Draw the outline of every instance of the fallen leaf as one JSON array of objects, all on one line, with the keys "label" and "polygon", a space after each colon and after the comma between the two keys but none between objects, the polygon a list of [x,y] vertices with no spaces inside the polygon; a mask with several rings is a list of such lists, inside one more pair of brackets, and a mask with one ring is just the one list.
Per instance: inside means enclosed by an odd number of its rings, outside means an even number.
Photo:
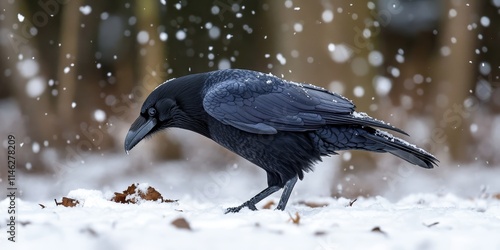
[{"label": "fallen leaf", "polygon": [[138,184],[131,184],[127,189],[122,192],[115,192],[114,197],[110,200],[119,203],[129,203],[136,204],[142,200],[155,201],[159,201],[167,203],[171,202],[175,202],[178,200],[164,199],[162,196],[156,189],[150,186],[149,185],[145,192],[137,188]]},{"label": "fallen leaf", "polygon": [[290,219],[288,220],[293,222],[293,224],[299,225],[300,221],[300,217],[298,213],[297,211],[295,214],[295,218],[291,216],[293,215],[289,214],[290,218]]},{"label": "fallen leaf", "polygon": [[74,207],[79,204],[79,201],[75,199],[64,197],[62,197],[62,201],[61,202],[57,202],[57,201],[55,198],[54,200],[57,206],[61,205],[67,207]]},{"label": "fallen leaf", "polygon": [[275,202],[271,200],[265,204],[262,208],[265,209],[271,209],[272,206],[275,205]]},{"label": "fallen leaf", "polygon": [[315,208],[328,206],[330,204],[326,203],[321,203],[311,202],[303,201],[299,201],[298,204],[307,206],[311,208]]},{"label": "fallen leaf", "polygon": [[499,199],[500,201],[500,193],[497,193],[492,196],[496,199]]},{"label": "fallen leaf", "polygon": [[175,226],[177,228],[191,230],[189,223],[182,217],[179,217],[171,222],[171,224]]}]

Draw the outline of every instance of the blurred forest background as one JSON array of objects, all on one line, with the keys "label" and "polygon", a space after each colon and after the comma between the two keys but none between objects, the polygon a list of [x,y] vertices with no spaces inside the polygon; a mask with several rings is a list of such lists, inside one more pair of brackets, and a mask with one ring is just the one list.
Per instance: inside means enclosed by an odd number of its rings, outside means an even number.
[{"label": "blurred forest background", "polygon": [[[104,157],[123,154],[123,139],[129,126],[138,113],[143,100],[157,85],[172,77],[226,68],[243,68],[272,73],[290,80],[319,85],[351,98],[359,110],[404,129],[412,135],[408,140],[435,154],[441,161],[441,168],[455,168],[477,163],[488,169],[500,165],[500,89],[500,0],[469,1],[461,0],[383,0],[361,1],[334,0],[296,1],[249,0],[165,1],[1,0],[0,6],[0,136],[5,148],[7,135],[15,134],[18,147],[16,153],[18,169],[25,175],[55,175],[70,164],[84,164],[89,154]],[[223,168],[240,158],[201,137],[177,130],[171,130],[142,143],[131,153],[144,155],[144,163],[187,159],[201,168]],[[347,174],[358,181],[357,189],[343,190],[349,194],[370,194],[373,190],[365,180],[372,178],[379,168],[391,169],[404,163],[394,157],[360,152],[342,154],[334,184],[345,182]],[[2,166],[6,161],[6,149],[0,151]],[[5,181],[5,171],[1,171],[0,176]]]}]

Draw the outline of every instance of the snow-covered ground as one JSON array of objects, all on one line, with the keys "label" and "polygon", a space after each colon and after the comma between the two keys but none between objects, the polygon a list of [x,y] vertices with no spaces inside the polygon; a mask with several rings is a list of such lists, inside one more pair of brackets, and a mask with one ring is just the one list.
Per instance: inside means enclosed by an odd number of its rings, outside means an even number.
[{"label": "snow-covered ground", "polygon": [[[350,206],[348,199],[312,198],[306,201],[326,204],[326,206],[314,208],[292,202],[286,211],[262,210],[256,212],[244,210],[237,214],[223,214],[223,207],[235,205],[239,202],[235,200],[222,203],[202,202],[187,195],[183,197],[176,203],[158,203],[149,201],[138,204],[120,204],[112,202],[101,191],[80,189],[69,192],[68,196],[84,202],[73,208],[57,206],[50,199],[41,203],[46,206],[43,210],[37,202],[19,201],[19,218],[15,243],[8,242],[4,223],[2,223],[2,249],[38,249],[42,246],[53,249],[69,248],[74,249],[278,249],[500,249],[500,200],[492,198],[478,199],[466,199],[451,195],[420,194],[410,195],[397,202],[391,202],[381,197],[365,199],[360,198]],[[179,218],[187,220],[191,229],[177,228],[171,222]],[[2,211],[6,211],[7,199],[0,203]],[[296,218],[296,213],[300,218],[297,224],[292,222],[290,216]]]},{"label": "snow-covered ground", "polygon": [[[359,197],[350,207],[351,199],[328,197],[336,157],[328,158],[317,166],[315,172],[307,174],[304,181],[299,182],[285,211],[266,210],[252,211],[245,209],[236,214],[224,214],[224,208],[238,205],[265,187],[265,175],[255,167],[250,167],[243,163],[216,170],[202,170],[188,161],[160,163],[134,169],[143,159],[137,154],[129,156],[88,157],[85,163],[59,170],[59,175],[48,177],[21,175],[17,176],[22,194],[17,200],[16,243],[9,242],[6,223],[0,224],[0,236],[1,249],[37,249],[42,246],[58,249],[69,247],[73,249],[437,249],[500,249],[500,208],[499,185],[494,179],[500,173],[486,170],[478,171],[473,167],[466,167],[453,170],[442,166],[432,172],[417,169],[412,175],[394,183],[375,197],[365,198]],[[110,201],[114,192],[121,192],[129,185],[136,182],[147,183],[154,187],[167,199],[177,199],[177,203],[162,203],[147,201],[137,204],[120,204]],[[80,204],[75,207],[56,206],[54,199],[60,201],[63,196],[79,200]],[[10,201],[5,199],[0,201],[1,221],[8,222],[7,211]],[[179,218],[185,218],[191,230],[175,227],[171,222]],[[259,203],[259,208],[271,201],[277,202],[279,198],[277,194]],[[297,224],[292,221],[291,216],[296,219],[297,213],[300,218]],[[311,208],[310,204],[323,206]],[[444,178],[442,171],[449,173]]]}]

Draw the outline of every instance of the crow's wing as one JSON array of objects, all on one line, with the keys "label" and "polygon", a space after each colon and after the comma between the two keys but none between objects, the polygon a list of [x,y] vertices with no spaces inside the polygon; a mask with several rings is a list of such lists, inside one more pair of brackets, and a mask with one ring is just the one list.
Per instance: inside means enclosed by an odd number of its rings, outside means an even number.
[{"label": "crow's wing", "polygon": [[373,126],[388,129],[402,133],[406,133],[394,127],[363,114],[354,111],[355,105],[347,99],[339,95],[313,85],[299,84],[283,80],[269,75],[261,77],[253,77],[233,79],[214,84],[206,91],[203,102],[203,106],[207,113],[219,121],[250,133],[267,134],[274,134],[278,131],[291,131],[300,132],[318,129],[326,125],[350,125]]}]

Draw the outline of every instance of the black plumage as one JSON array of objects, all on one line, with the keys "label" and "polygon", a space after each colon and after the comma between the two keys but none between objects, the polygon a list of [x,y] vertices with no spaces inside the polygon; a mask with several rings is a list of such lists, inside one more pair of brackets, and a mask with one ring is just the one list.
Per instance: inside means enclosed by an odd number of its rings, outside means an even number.
[{"label": "black plumage", "polygon": [[132,125],[125,139],[125,148],[127,152],[145,137],[168,127],[176,127],[190,130],[205,136],[250,161],[265,170],[267,174],[268,187],[251,199],[238,207],[228,209],[227,212],[236,212],[245,206],[255,211],[255,204],[280,189],[285,188],[276,209],[284,209],[296,181],[303,178],[305,172],[311,170],[313,164],[323,156],[335,154],[340,150],[364,150],[376,152],[388,152],[413,164],[426,168],[433,168],[438,161],[434,156],[419,148],[376,128],[380,128],[406,134],[401,130],[361,113],[355,112],[355,105],[344,97],[313,85],[290,82],[272,75],[248,70],[230,69],[190,75],[170,80],[156,88],[147,98],[142,107],[140,116]]}]

